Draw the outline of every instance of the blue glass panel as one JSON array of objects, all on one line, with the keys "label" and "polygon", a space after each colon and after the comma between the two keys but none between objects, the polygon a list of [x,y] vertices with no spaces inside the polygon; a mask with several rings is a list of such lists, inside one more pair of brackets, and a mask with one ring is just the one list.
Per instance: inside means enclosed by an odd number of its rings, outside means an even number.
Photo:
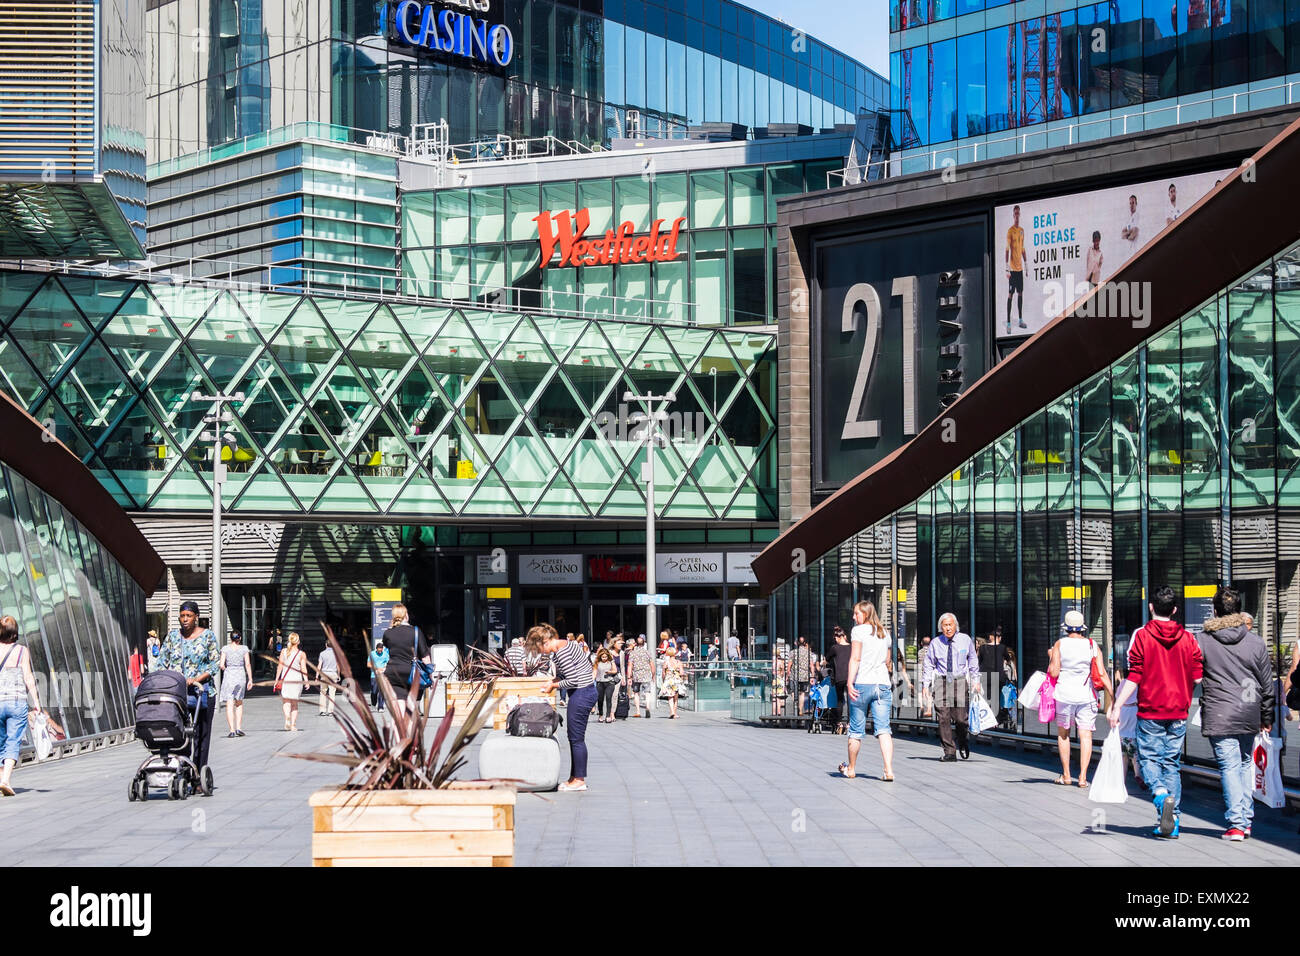
[{"label": "blue glass panel", "polygon": [[624,0],[605,0],[603,7],[603,12],[606,19],[620,24],[625,22],[625,5]]},{"label": "blue glass panel", "polygon": [[626,85],[626,103],[631,106],[638,107],[645,105],[645,35],[643,31],[629,27],[626,30],[625,48],[626,52],[625,79]]},{"label": "blue glass panel", "polygon": [[987,88],[985,38],[981,32],[957,37],[957,72],[959,87],[957,111],[958,130],[960,134],[970,136],[983,134],[986,130],[985,119],[987,103]]},{"label": "blue glass panel", "polygon": [[723,31],[735,34],[738,28],[738,12],[735,4],[723,1],[720,5],[721,20],[721,24]]},{"label": "blue glass panel", "polygon": [[956,70],[956,40],[950,39],[931,45],[931,63],[933,72],[931,82],[932,98],[930,116],[930,142],[935,144],[949,141],[956,136],[957,75]]},{"label": "blue glass panel", "polygon": [[739,122],[750,127],[758,125],[756,121],[754,93],[754,75],[753,71],[742,66],[738,70]]},{"label": "blue glass panel", "polygon": [[733,34],[724,32],[721,36],[721,54],[724,59],[734,62],[738,60],[739,55],[738,51],[739,43],[738,38]]},{"label": "blue glass panel", "polygon": [[646,94],[645,107],[650,110],[663,111],[667,109],[666,70],[666,42],[663,38],[648,32],[645,37],[646,49]]},{"label": "blue glass panel", "polygon": [[606,21],[604,53],[605,65],[605,98],[608,102],[619,104],[626,103],[625,89],[624,26]]},{"label": "blue glass panel", "polygon": [[1144,84],[1147,89],[1147,99],[1177,96],[1177,34],[1179,13],[1177,4],[1171,4],[1164,0],[1143,0],[1143,18]]},{"label": "blue glass panel", "polygon": [[688,122],[693,125],[704,123],[704,77],[703,54],[699,49],[692,47],[687,49],[687,110]]},{"label": "blue glass panel", "polygon": [[725,121],[734,122],[738,120],[738,67],[733,63],[723,59],[721,63],[721,83],[722,117]]},{"label": "blue glass panel", "polygon": [[671,41],[681,44],[686,44],[686,17],[679,11],[667,11],[665,36]]},{"label": "blue glass panel", "polygon": [[1221,0],[1221,4],[1211,5],[1214,11],[1222,10],[1222,22],[1212,22],[1213,42],[1213,82],[1215,87],[1223,87],[1246,82],[1249,74],[1248,63],[1248,0]]},{"label": "blue glass panel", "polygon": [[721,61],[715,55],[704,53],[704,79],[705,101],[704,108],[705,122],[722,122],[721,93]]},{"label": "blue glass panel", "polygon": [[[738,51],[737,61],[740,66],[753,70],[755,61],[755,48],[751,41],[746,41],[742,39],[738,43]],[[1296,1],[1300,4],[1300,0]]]},{"label": "blue glass panel", "polygon": [[661,7],[650,5],[645,7],[645,23],[644,28],[646,33],[662,37],[666,34],[666,13]]},{"label": "blue glass panel", "polygon": [[706,21],[704,25],[704,52],[717,56],[721,50],[721,33],[717,27]]},{"label": "blue glass panel", "polygon": [[698,50],[704,49],[704,41],[703,34],[704,28],[702,23],[696,20],[688,19],[686,23],[686,41],[688,45]]},{"label": "blue glass panel", "polygon": [[688,16],[696,20],[703,20],[703,0],[686,0],[686,12]]},{"label": "blue glass panel", "polygon": [[987,133],[1012,128],[1015,114],[1014,99],[1015,87],[1014,48],[1011,44],[1012,26],[1003,26],[986,31],[987,95]]},{"label": "blue glass panel", "polygon": [[755,22],[756,16],[752,10],[742,7],[737,10],[737,33],[740,38],[744,40],[753,40],[755,37]]},{"label": "blue glass panel", "polygon": [[902,51],[903,112],[909,115],[917,138],[916,142],[907,142],[906,145],[925,145],[928,133],[927,47],[922,46]]},{"label": "blue glass panel", "polygon": [[671,41],[667,44],[667,110],[676,115],[685,116],[687,112],[687,71],[686,64],[687,48],[679,43]]},{"label": "blue glass panel", "polygon": [[1141,103],[1148,97],[1145,89],[1142,58],[1142,9],[1141,0],[1114,0],[1111,4],[1112,18],[1109,47],[1111,59],[1111,77],[1129,77],[1131,82],[1112,82],[1110,105],[1114,108]]}]

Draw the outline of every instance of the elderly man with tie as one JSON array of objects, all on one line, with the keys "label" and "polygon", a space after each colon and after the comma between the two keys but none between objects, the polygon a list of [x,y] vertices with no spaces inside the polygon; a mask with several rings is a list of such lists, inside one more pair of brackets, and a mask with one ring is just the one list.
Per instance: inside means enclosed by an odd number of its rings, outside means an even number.
[{"label": "elderly man with tie", "polygon": [[[956,761],[958,749],[963,759],[969,759],[968,720],[969,694],[979,692],[979,667],[977,650],[970,636],[960,632],[956,616],[949,612],[939,618],[941,634],[930,643],[923,660],[922,686],[931,694],[937,711],[944,763]],[[952,723],[956,721],[955,746]]]}]

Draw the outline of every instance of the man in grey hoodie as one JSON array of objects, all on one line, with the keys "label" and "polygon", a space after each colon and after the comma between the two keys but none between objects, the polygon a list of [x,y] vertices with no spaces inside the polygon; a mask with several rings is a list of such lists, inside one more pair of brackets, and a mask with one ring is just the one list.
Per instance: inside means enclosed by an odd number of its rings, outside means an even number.
[{"label": "man in grey hoodie", "polygon": [[1222,839],[1237,842],[1250,837],[1253,814],[1253,747],[1256,734],[1271,730],[1275,700],[1270,656],[1264,640],[1250,629],[1250,618],[1242,612],[1240,594],[1230,587],[1220,587],[1213,598],[1215,616],[1204,623],[1200,644],[1204,660],[1204,676],[1202,686],[1202,731],[1209,739],[1219,766],[1229,828],[1222,834]]}]

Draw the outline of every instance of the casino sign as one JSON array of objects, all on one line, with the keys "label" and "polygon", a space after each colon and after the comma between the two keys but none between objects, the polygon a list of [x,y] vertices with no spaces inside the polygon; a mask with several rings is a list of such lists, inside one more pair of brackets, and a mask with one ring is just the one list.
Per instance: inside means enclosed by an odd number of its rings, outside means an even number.
[{"label": "casino sign", "polygon": [[[411,47],[462,56],[492,66],[505,67],[511,62],[514,52],[514,37],[506,25],[474,17],[473,13],[489,12],[489,0],[444,0],[440,2],[421,2],[417,0],[401,0],[388,8],[387,34],[391,42]],[[468,12],[459,12],[451,7],[461,7]]]}]

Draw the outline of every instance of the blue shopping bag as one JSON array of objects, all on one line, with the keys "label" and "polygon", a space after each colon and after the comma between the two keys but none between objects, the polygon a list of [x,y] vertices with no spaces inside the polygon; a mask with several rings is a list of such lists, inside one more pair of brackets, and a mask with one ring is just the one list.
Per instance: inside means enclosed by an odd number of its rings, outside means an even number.
[{"label": "blue shopping bag", "polygon": [[1012,683],[1007,683],[1002,687],[1001,694],[1001,704],[1004,709],[1011,710],[1015,707],[1019,694],[1016,686]]}]

